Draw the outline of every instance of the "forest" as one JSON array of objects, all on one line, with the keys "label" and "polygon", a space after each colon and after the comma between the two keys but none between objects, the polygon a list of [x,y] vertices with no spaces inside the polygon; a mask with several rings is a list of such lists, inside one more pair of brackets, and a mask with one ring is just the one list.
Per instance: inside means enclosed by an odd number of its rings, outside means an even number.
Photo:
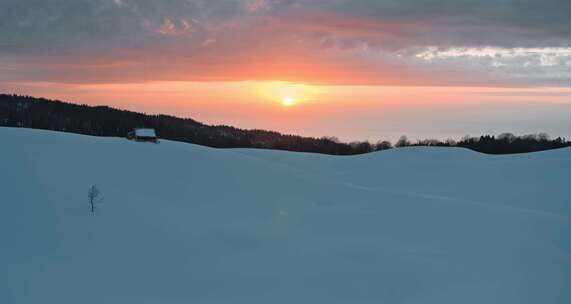
[{"label": "forest", "polygon": [[350,155],[409,146],[462,147],[489,154],[502,154],[534,152],[571,146],[571,142],[562,137],[552,138],[547,134],[543,133],[519,136],[508,133],[497,135],[484,135],[476,137],[466,136],[459,140],[450,139],[443,141],[432,139],[411,141],[404,135],[393,145],[390,141],[382,140],[372,143],[366,141],[346,143],[340,141],[334,137],[323,137],[319,138],[298,136],[263,130],[247,130],[225,125],[207,125],[190,118],[181,118],[168,115],[152,115],[118,109],[106,106],[94,106],[75,104],[42,98],[5,94],[0,94],[0,126],[30,128],[50,130],[97,136],[116,137],[125,137],[127,133],[135,128],[154,128],[161,139],[185,142],[218,148],[251,148],[270,149],[338,155]]}]

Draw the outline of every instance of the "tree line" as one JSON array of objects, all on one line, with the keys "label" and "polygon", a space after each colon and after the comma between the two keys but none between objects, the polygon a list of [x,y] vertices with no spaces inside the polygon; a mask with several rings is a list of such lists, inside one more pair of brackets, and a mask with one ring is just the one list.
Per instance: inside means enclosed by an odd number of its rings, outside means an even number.
[{"label": "tree line", "polygon": [[456,147],[466,148],[480,152],[490,154],[508,154],[534,152],[547,150],[567,147],[571,146],[571,142],[567,141],[565,138],[559,137],[552,139],[547,133],[530,134],[521,136],[517,136],[511,133],[503,133],[497,136],[489,135],[483,135],[478,137],[474,137],[467,135],[458,141],[451,139],[444,141],[433,139],[423,140],[419,140],[415,142],[410,141],[404,136],[399,139],[395,145],[396,147],[417,146]]},{"label": "tree line", "polygon": [[164,139],[191,143],[218,148],[257,148],[319,153],[337,155],[349,155],[389,149],[394,147],[417,146],[453,146],[462,147],[485,153],[498,154],[532,152],[571,146],[571,143],[560,137],[552,139],[546,134],[516,136],[510,133],[505,133],[498,136],[486,135],[478,137],[465,137],[458,141],[420,140],[412,143],[404,135],[394,145],[389,141],[344,143],[333,137],[324,137],[318,138],[284,134],[272,131],[260,130],[246,130],[224,125],[207,125],[189,118],[180,118],[168,115],[153,115],[117,109],[106,106],[95,106],[81,105],[28,96],[0,94],[0,126],[34,128],[98,136],[123,137],[134,128],[154,128],[160,138]]}]

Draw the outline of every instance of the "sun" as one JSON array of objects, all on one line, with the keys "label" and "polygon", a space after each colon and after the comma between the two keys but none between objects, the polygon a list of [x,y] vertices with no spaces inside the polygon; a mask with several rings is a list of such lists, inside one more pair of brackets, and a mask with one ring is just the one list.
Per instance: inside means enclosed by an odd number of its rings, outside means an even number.
[{"label": "sun", "polygon": [[281,102],[282,106],[286,107],[290,107],[295,105],[297,104],[297,100],[295,98],[288,96],[284,96],[286,97],[283,97]]},{"label": "sun", "polygon": [[321,94],[322,89],[316,86],[280,81],[270,81],[266,82],[257,82],[254,87],[258,95],[265,100],[272,102],[279,106],[287,108],[298,106],[306,103],[310,103],[318,94]]}]

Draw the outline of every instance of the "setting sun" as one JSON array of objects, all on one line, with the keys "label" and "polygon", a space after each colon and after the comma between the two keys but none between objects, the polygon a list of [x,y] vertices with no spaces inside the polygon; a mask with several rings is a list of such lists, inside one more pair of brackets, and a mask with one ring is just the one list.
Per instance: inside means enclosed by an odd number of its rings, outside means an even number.
[{"label": "setting sun", "polygon": [[290,107],[296,105],[297,103],[296,99],[292,98],[293,97],[285,96],[287,97],[283,97],[281,104],[285,107]]},{"label": "setting sun", "polygon": [[284,82],[261,82],[256,85],[258,95],[266,100],[275,102],[284,107],[290,107],[310,101],[318,94],[320,93],[320,89],[316,86]]}]

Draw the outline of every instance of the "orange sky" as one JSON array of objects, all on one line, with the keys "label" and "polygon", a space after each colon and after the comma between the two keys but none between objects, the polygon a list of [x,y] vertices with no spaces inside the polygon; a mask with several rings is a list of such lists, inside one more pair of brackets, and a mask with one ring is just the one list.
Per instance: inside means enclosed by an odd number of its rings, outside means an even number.
[{"label": "orange sky", "polygon": [[[568,136],[571,88],[522,88],[355,86],[307,85],[288,82],[270,82],[242,81],[238,82],[155,82],[135,84],[67,84],[41,83],[15,83],[1,90],[98,105],[106,105],[150,113],[164,113],[184,117],[190,117],[209,124],[227,124],[245,128],[259,128],[312,136],[336,136],[344,140],[364,140],[395,139],[404,134],[412,138],[437,138],[458,137],[468,134],[509,132],[524,133],[546,132],[556,135]],[[286,98],[295,103],[289,107],[283,104]]]},{"label": "orange sky", "polygon": [[414,138],[441,138],[504,132],[525,133],[547,132],[556,136],[571,136],[571,40],[568,12],[571,4],[554,0],[530,1],[525,5],[507,2],[500,5],[494,0],[470,1],[446,0],[420,2],[413,0],[389,1],[353,0],[320,1],[314,0],[233,0],[215,1],[193,0],[69,0],[33,1],[5,0],[0,11],[0,92],[26,94],[75,102],[111,106],[151,113],[164,113],[193,118],[208,123],[267,129],[312,136],[334,135],[346,140],[394,139],[404,133]]}]

